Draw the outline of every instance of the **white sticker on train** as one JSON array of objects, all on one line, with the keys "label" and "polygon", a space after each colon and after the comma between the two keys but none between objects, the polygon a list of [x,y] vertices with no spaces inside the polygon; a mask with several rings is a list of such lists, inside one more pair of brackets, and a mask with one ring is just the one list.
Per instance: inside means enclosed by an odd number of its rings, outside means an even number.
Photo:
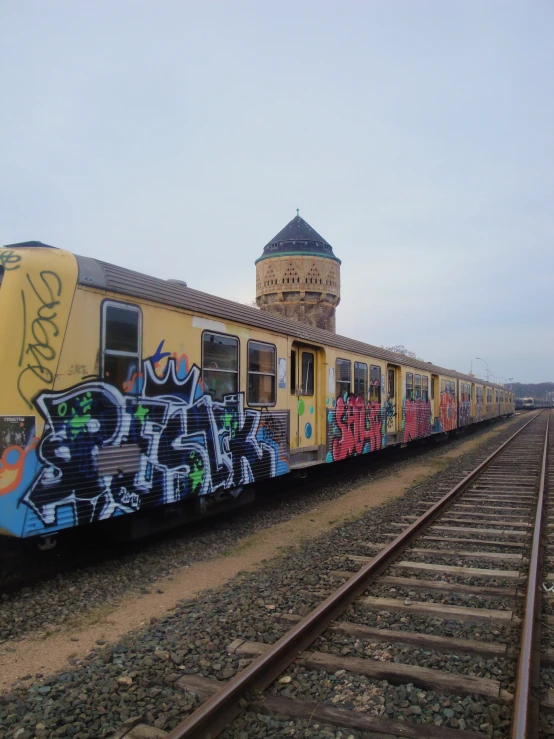
[{"label": "white sticker on train", "polygon": [[227,329],[224,323],[195,316],[194,316],[192,320],[192,326],[196,328],[216,331],[222,333],[227,333]]}]

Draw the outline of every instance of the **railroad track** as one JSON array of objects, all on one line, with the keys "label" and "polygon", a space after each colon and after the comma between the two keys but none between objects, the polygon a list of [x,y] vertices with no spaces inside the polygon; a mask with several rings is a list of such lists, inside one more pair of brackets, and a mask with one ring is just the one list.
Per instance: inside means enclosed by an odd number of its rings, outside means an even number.
[{"label": "railroad track", "polygon": [[[170,733],[132,721],[113,737],[166,737],[170,739],[208,739],[224,732],[241,713],[250,712],[288,721],[300,720],[364,732],[381,737],[435,737],[469,739],[493,735],[485,722],[480,732],[467,730],[453,713],[454,727],[417,722],[418,706],[413,702],[414,721],[394,719],[355,710],[334,701],[304,699],[287,688],[293,681],[289,669],[293,664],[331,676],[361,675],[374,680],[450,694],[454,700],[471,696],[478,711],[479,700],[509,708],[512,719],[504,734],[513,738],[537,736],[539,717],[554,709],[554,686],[548,682],[548,667],[554,663],[554,617],[545,608],[543,648],[542,660],[536,648],[540,635],[543,577],[542,536],[554,531],[554,523],[548,523],[547,493],[553,470],[547,467],[548,449],[554,450],[548,412],[535,417],[449,491],[438,489],[435,503],[410,512],[391,527],[403,530],[390,541],[366,541],[363,552],[337,552],[337,569],[330,574],[343,583],[333,592],[309,593],[322,600],[308,615],[281,614],[291,627],[275,644],[238,640],[228,645],[228,651],[251,662],[229,682],[188,674],[176,681],[179,688],[196,695],[202,704]],[[487,661],[495,677],[476,676],[459,671],[429,668],[399,660],[379,659],[377,644],[396,645]],[[405,621],[430,619],[447,626],[442,633],[430,633],[428,628],[379,629],[381,613],[406,614]],[[469,638],[452,637],[450,625],[498,624],[497,641],[480,640],[477,631]],[[349,638],[364,656],[348,656],[329,649],[338,635]],[[504,639],[506,628],[520,630],[517,643]],[[554,538],[550,538],[546,554],[554,554]],[[554,600],[549,593],[544,600],[551,610]],[[554,574],[544,573],[547,583],[554,584]]]}]

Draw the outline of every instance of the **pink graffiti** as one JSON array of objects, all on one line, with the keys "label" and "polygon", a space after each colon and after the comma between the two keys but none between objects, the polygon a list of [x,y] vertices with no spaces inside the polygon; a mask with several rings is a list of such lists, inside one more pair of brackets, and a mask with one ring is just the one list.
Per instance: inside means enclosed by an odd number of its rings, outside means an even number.
[{"label": "pink graffiti", "polygon": [[404,440],[405,442],[426,436],[431,433],[431,409],[430,402],[420,399],[415,400],[406,400],[405,407],[404,432]]},{"label": "pink graffiti", "polygon": [[440,392],[440,414],[441,430],[444,432],[454,430],[457,426],[457,413],[455,397],[452,393],[446,392]]},{"label": "pink graffiti", "polygon": [[380,406],[378,402],[366,403],[362,395],[350,395],[345,402],[342,396],[337,399],[336,406],[336,422],[340,435],[333,440],[332,452],[334,461],[341,460],[353,455],[363,453],[365,446],[369,443],[371,452],[381,448],[382,443],[381,432]]}]

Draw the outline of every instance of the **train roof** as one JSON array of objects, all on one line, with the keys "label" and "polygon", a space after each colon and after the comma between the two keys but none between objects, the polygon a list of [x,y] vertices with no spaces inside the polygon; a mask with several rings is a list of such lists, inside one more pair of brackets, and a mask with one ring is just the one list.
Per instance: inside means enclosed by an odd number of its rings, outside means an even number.
[{"label": "train roof", "polygon": [[[504,390],[504,387],[433,363],[416,359],[318,328],[289,320],[249,306],[192,289],[183,282],[176,280],[164,280],[96,259],[75,254],[78,267],[78,283],[138,298],[144,298],[161,304],[206,314],[294,337],[300,340],[316,344],[323,344],[347,351],[371,356],[382,360],[405,365],[428,372],[450,376]],[[6,245],[5,248],[57,248],[39,241],[29,241]]]},{"label": "train roof", "polygon": [[[478,378],[427,362],[419,360],[318,328],[286,319],[245,305],[196,290],[176,281],[168,281],[95,259],[76,255],[79,272],[78,280],[80,284],[92,286],[139,298],[144,298],[161,304],[193,311],[287,335],[306,342],[326,345],[347,351],[371,356],[383,360],[412,367],[427,372],[446,375],[475,383]],[[480,381],[478,383],[503,389],[503,387],[490,382]]]}]

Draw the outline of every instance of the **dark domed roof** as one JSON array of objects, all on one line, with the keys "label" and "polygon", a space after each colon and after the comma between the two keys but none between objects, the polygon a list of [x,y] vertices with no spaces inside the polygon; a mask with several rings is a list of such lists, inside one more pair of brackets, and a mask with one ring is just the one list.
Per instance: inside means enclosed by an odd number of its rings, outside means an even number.
[{"label": "dark domed roof", "polygon": [[264,247],[263,255],[257,261],[273,256],[296,255],[316,255],[330,258],[340,263],[339,259],[334,255],[331,245],[310,226],[304,219],[297,215]]}]

